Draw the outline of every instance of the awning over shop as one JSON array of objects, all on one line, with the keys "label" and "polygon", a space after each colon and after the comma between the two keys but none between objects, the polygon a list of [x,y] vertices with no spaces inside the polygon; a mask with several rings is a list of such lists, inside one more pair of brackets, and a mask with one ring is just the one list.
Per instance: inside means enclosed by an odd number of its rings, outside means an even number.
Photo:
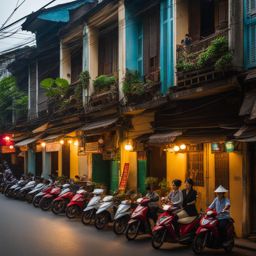
[{"label": "awning over shop", "polygon": [[50,135],[42,139],[47,142],[51,142],[56,140],[61,137],[63,137],[63,134],[59,134],[55,135]]},{"label": "awning over shop", "polygon": [[46,123],[42,125],[33,130],[32,133],[36,134],[37,133],[41,133],[45,131],[48,127],[48,123]]},{"label": "awning over shop", "polygon": [[111,118],[113,119],[108,119],[95,122],[89,123],[85,125],[78,130],[81,130],[87,132],[93,131],[94,130],[110,128],[112,126],[117,123],[118,119],[119,118]]},{"label": "awning over shop", "polygon": [[18,136],[14,135],[13,141],[16,143],[24,140],[29,138],[31,136],[28,134],[23,134]]},{"label": "awning over shop", "polygon": [[242,105],[240,109],[239,115],[242,116],[248,115],[250,116],[249,119],[251,119],[251,120],[256,118],[256,91],[252,91],[252,92],[247,93],[244,98]]},{"label": "awning over shop", "polygon": [[18,142],[20,143],[15,144],[15,146],[19,147],[26,146],[36,141],[42,137],[42,134],[39,135],[31,138],[28,138],[28,139]]},{"label": "awning over shop", "polygon": [[234,136],[237,141],[244,142],[252,142],[256,141],[256,126],[242,126],[234,135]]},{"label": "awning over shop", "polygon": [[151,144],[166,144],[173,143],[176,139],[177,137],[182,135],[182,132],[180,131],[172,131],[174,132],[154,134],[149,137],[149,139],[148,143]]},{"label": "awning over shop", "polygon": [[58,126],[51,127],[46,130],[47,134],[55,136],[57,134],[66,134],[71,132],[75,130],[80,127],[81,127],[82,123],[80,122],[74,122],[76,123],[71,123]]}]

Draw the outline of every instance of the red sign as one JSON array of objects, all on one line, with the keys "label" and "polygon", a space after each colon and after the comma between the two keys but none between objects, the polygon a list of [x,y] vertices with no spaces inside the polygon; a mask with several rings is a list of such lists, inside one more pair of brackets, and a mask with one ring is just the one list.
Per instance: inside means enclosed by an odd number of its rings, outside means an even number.
[{"label": "red sign", "polygon": [[125,163],[124,166],[124,167],[121,178],[119,186],[119,190],[124,191],[126,188],[128,180],[129,174],[129,163]]},{"label": "red sign", "polygon": [[12,134],[0,134],[0,145],[3,146],[13,146],[14,144],[13,138]]}]

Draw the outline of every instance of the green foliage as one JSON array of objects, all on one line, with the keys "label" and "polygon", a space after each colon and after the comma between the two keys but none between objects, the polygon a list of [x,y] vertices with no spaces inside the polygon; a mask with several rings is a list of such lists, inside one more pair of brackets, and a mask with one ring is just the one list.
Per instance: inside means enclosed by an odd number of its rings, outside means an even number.
[{"label": "green foliage", "polygon": [[137,71],[133,71],[127,70],[125,78],[123,82],[123,93],[126,95],[142,95],[145,91],[144,83],[143,82],[140,78],[139,74]]},{"label": "green foliage", "polygon": [[67,80],[60,78],[52,79],[54,78],[47,78],[43,80],[42,80],[40,84],[43,89],[45,89],[46,93],[46,95],[50,98],[54,99],[62,97],[64,97],[67,93],[70,87],[69,83]]},{"label": "green foliage", "polygon": [[147,177],[145,180],[145,185],[150,186],[154,186],[158,185],[158,178],[156,177]]},{"label": "green foliage", "polygon": [[184,55],[180,60],[179,59],[176,67],[178,71],[185,72],[187,72],[212,66],[218,71],[224,71],[231,67],[232,60],[233,58],[232,54],[229,50],[228,45],[228,40],[226,37],[220,36],[212,41],[210,45],[201,53],[200,53],[198,57],[194,58],[194,54],[187,55],[186,58]]},{"label": "green foliage", "polygon": [[18,118],[22,115],[26,114],[28,102],[28,98],[25,93],[18,89],[17,87],[15,78],[13,76],[9,76],[0,80],[0,119],[1,121],[0,126],[4,127],[3,126],[7,123],[11,121],[12,113],[13,109],[15,111],[16,115]]},{"label": "green foliage", "polygon": [[82,73],[81,71],[79,78],[79,82],[75,87],[75,97],[79,100],[83,99],[82,98],[82,93],[84,89],[88,89],[89,88],[90,78],[91,78],[89,72],[87,71],[83,71]]},{"label": "green foliage", "polygon": [[218,71],[225,71],[229,68],[231,67],[233,56],[230,52],[228,52],[219,59],[216,61],[215,66],[215,70]]},{"label": "green foliage", "polygon": [[81,73],[79,77],[79,81],[83,89],[87,89],[89,87],[89,83],[91,78],[89,72],[90,71],[85,71],[81,72]]},{"label": "green foliage", "polygon": [[98,92],[106,89],[110,89],[111,85],[117,84],[116,83],[116,78],[113,76],[102,75],[98,77],[93,81],[94,90]]}]

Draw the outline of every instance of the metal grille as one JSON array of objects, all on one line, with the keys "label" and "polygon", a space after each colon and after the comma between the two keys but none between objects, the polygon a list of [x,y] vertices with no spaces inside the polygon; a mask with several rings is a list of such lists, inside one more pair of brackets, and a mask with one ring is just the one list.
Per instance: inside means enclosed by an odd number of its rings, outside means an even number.
[{"label": "metal grille", "polygon": [[224,186],[227,189],[229,189],[229,154],[225,152],[223,153],[215,153],[215,186],[216,188],[220,185]]},{"label": "metal grille", "polygon": [[204,186],[204,170],[203,151],[199,151],[201,152],[188,152],[187,155],[187,177],[193,179],[195,186]]}]

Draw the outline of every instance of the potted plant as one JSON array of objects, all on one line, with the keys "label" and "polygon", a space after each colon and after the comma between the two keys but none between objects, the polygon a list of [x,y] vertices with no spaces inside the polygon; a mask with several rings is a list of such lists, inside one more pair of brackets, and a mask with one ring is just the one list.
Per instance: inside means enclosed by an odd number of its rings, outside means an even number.
[{"label": "potted plant", "polygon": [[95,93],[99,93],[104,92],[110,90],[116,90],[116,82],[117,82],[115,77],[114,76],[100,75],[93,81],[93,85],[94,87]]},{"label": "potted plant", "polygon": [[128,102],[131,102],[138,101],[145,92],[145,88],[144,83],[141,79],[138,72],[137,71],[133,71],[127,70],[126,73],[123,83],[123,92]]},{"label": "potted plant", "polygon": [[85,70],[87,71],[82,71],[79,76],[79,83],[76,85],[75,90],[75,96],[76,100],[81,101],[82,99],[82,94],[83,90],[87,90],[89,87],[90,80],[91,78],[89,72],[89,71]]}]

